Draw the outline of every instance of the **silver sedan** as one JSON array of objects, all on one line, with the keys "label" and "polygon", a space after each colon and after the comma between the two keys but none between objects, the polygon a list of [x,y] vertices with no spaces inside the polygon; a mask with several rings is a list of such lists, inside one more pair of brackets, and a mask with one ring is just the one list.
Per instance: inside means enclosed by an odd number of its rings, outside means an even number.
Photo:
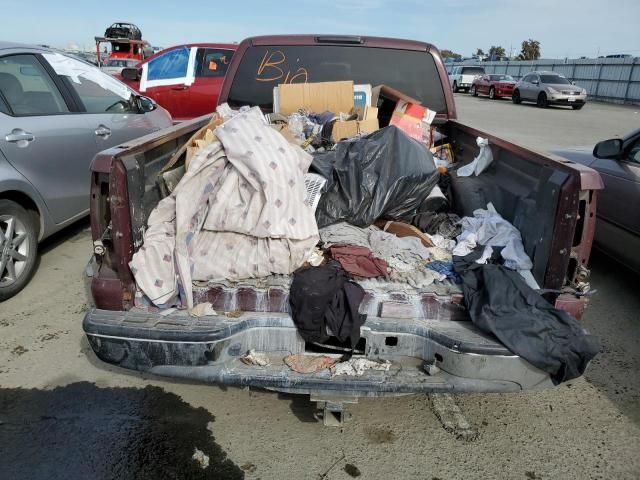
[{"label": "silver sedan", "polygon": [[125,85],[92,65],[50,49],[0,42],[0,301],[13,296],[27,284],[36,267],[38,242],[87,214],[89,209],[90,165],[95,153],[172,125],[169,113],[145,97],[141,97]]},{"label": "silver sedan", "polygon": [[550,105],[563,105],[572,107],[575,110],[580,110],[586,104],[587,96],[587,90],[572,83],[565,77],[555,72],[547,71],[535,71],[527,74],[515,85],[512,96],[513,103],[518,104],[524,101],[531,101],[536,103],[538,107],[545,108]]}]

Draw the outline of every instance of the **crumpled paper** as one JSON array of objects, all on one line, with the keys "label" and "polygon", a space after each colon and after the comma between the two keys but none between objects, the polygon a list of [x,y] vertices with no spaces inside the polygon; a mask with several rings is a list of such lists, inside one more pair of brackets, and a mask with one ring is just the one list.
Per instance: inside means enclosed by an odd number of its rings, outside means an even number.
[{"label": "crumpled paper", "polygon": [[262,353],[259,353],[252,349],[246,354],[242,357],[240,359],[242,362],[248,365],[263,366],[269,366],[270,362],[266,354]]},{"label": "crumpled paper", "polygon": [[392,364],[387,360],[380,362],[370,360],[363,358],[353,358],[348,361],[339,363],[331,367],[332,377],[342,375],[357,376],[361,376],[368,370],[388,371]]}]

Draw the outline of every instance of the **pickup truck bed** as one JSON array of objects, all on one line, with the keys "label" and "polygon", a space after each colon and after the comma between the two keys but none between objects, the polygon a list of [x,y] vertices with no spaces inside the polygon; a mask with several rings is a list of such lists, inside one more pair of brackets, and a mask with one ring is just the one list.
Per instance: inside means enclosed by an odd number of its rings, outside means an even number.
[{"label": "pickup truck bed", "polygon": [[[208,123],[209,117],[201,117],[99,154],[94,161],[91,206],[92,235],[100,250],[93,263],[91,290],[95,305],[86,315],[83,326],[94,352],[104,361],[127,368],[220,384],[251,386],[312,395],[372,396],[445,391],[511,391],[552,385],[548,375],[509,351],[494,338],[479,331],[469,320],[459,289],[443,287],[422,290],[370,288],[360,310],[368,315],[354,356],[392,361],[390,371],[372,371],[360,377],[332,377],[328,370],[315,374],[297,374],[284,365],[282,358],[289,354],[343,353],[334,345],[306,344],[297,333],[288,311],[287,285],[265,285],[195,286],[196,299],[211,302],[220,315],[194,319],[182,311],[150,313],[134,309],[135,284],[127,263],[141,245],[148,215],[162,196],[155,178],[170,157],[200,128]],[[447,111],[436,118],[437,128],[452,142],[457,162],[468,163],[477,153],[476,136],[488,138],[495,158],[491,168],[480,176],[454,180],[452,187],[457,214],[467,215],[491,202],[501,215],[521,231],[525,249],[533,262],[533,275],[543,288],[557,290],[575,278],[578,267],[587,265],[594,230],[596,191],[602,187],[600,178],[593,170],[571,162],[528,150],[455,121],[452,93],[446,86],[446,74],[437,50],[425,43],[393,41],[389,45],[432,55]],[[226,100],[246,49],[285,41],[282,36],[244,40],[230,66],[221,97]],[[586,301],[569,294],[550,294],[549,301],[580,318]],[[266,354],[271,360],[271,367],[245,366],[239,358],[251,349]],[[317,41],[312,36],[286,40],[304,45]],[[423,363],[436,364],[440,371],[432,375],[425,373]],[[380,304],[391,301],[397,308],[384,311]],[[240,310],[240,316],[224,316],[222,312]],[[384,39],[371,40],[380,49]]]}]

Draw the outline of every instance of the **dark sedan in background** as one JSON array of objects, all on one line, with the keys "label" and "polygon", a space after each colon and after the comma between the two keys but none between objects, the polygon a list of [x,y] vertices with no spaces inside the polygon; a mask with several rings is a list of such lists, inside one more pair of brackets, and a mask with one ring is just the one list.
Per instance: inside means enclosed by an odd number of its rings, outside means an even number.
[{"label": "dark sedan in background", "polygon": [[597,221],[595,237],[595,243],[598,248],[635,271],[640,272],[640,128],[623,138],[615,138],[600,142],[593,147],[565,149],[552,152],[575,162],[591,167],[599,172],[606,188],[598,194],[597,207]]}]

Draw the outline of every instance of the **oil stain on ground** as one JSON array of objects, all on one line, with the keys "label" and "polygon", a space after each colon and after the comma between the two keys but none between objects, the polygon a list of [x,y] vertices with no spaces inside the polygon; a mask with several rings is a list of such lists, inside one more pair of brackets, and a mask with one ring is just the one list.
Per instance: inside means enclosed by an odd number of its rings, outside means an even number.
[{"label": "oil stain on ground", "polygon": [[[215,419],[207,410],[190,406],[177,396],[157,387],[135,388],[99,388],[90,383],[82,382],[51,390],[21,389],[0,389],[0,478],[59,479],[161,479],[243,479],[245,473],[227,458],[226,453],[215,442],[206,426]],[[197,461],[193,454],[199,451],[208,462]]]},{"label": "oil stain on ground", "polygon": [[378,427],[370,426],[365,427],[365,433],[370,444],[380,444],[391,443],[395,442],[397,437],[395,433],[389,428]]},{"label": "oil stain on ground", "polygon": [[359,477],[361,474],[360,470],[354,465],[352,464],[347,463],[344,467],[343,469],[347,474],[353,478]]}]

